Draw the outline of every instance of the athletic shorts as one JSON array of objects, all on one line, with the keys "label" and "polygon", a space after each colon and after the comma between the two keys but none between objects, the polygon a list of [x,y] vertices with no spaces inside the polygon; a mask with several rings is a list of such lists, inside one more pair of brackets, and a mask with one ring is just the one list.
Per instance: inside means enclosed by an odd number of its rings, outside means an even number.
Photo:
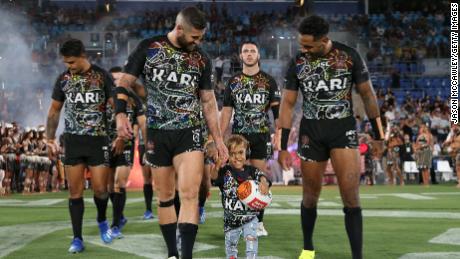
[{"label": "athletic shorts", "polygon": [[134,143],[130,146],[125,148],[122,154],[115,156],[115,163],[116,167],[123,166],[127,166],[131,167],[133,165],[134,159]]},{"label": "athletic shorts", "polygon": [[239,134],[241,135],[246,138],[246,139],[249,143],[249,151],[246,158],[251,159],[270,160],[273,153],[271,141],[269,133],[256,133],[254,134]]},{"label": "athletic shorts", "polygon": [[173,159],[175,156],[185,152],[199,151],[203,152],[203,139],[202,132],[200,127],[192,127],[192,128],[172,130],[147,129],[146,157],[149,164],[154,167],[158,167],[173,166]]},{"label": "athletic shorts", "polygon": [[139,158],[139,162],[141,166],[144,166],[145,164],[143,159],[145,152],[145,145],[143,144],[139,144],[138,146]]},{"label": "athletic shorts", "polygon": [[108,139],[106,136],[88,136],[69,134],[64,134],[65,158],[64,165],[73,165],[84,164],[88,166],[99,166],[101,165],[109,167],[110,157],[110,147]]},{"label": "athletic shorts", "polygon": [[316,120],[309,120],[302,118],[299,131],[298,150],[297,152],[300,158],[305,161],[326,161],[329,159],[331,150],[336,148],[343,149],[343,148],[354,149],[358,149],[358,138],[356,130],[356,123],[354,117],[349,117],[344,119]]}]

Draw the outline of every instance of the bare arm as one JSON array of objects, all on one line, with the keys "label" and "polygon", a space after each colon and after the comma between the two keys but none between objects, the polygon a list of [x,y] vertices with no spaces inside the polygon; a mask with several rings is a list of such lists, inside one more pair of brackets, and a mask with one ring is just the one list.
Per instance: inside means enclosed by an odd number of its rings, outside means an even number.
[{"label": "bare arm", "polygon": [[218,113],[217,104],[213,90],[200,90],[200,95],[203,108],[203,113],[207,123],[208,128],[212,136],[215,141],[220,140],[222,140],[221,129],[220,131],[218,120]]},{"label": "bare arm", "polygon": [[200,90],[200,95],[203,108],[203,113],[207,123],[209,131],[211,134],[216,144],[216,148],[218,152],[218,159],[224,163],[228,158],[228,148],[224,145],[223,140],[219,126],[218,119],[218,113],[217,104],[213,90]]},{"label": "bare arm", "polygon": [[[146,117],[145,115],[137,116],[138,126],[141,130],[141,133],[144,140],[145,141],[147,140],[147,136],[146,121]],[[136,130],[135,132],[137,132]]]},{"label": "bare arm", "polygon": [[220,116],[221,134],[223,136],[224,136],[228,126],[230,122],[233,111],[233,108],[229,106],[227,106],[222,108]]},{"label": "bare arm", "polygon": [[[116,115],[117,135],[122,138],[124,139],[128,139],[132,138],[132,129],[128,119],[126,113],[121,112]],[[119,87],[130,88],[132,84],[136,81],[137,77],[134,76],[129,74],[124,73],[119,80],[118,83],[117,87]],[[121,100],[128,101],[128,95],[123,93],[117,92],[116,99]],[[117,105],[117,100],[115,100],[115,105]]]},{"label": "bare arm", "polygon": [[374,119],[377,121],[375,121],[377,125],[380,136],[384,136],[384,134],[381,120],[380,116],[380,112],[376,96],[370,80],[361,83],[356,86],[356,88],[361,97],[363,101],[365,110],[368,118],[370,119]]},{"label": "bare arm", "polygon": [[292,117],[293,109],[294,109],[297,98],[298,92],[293,90],[289,90],[285,89],[283,92],[283,94],[280,107],[279,118],[279,126],[282,128],[290,129],[292,126]]},{"label": "bare arm", "polygon": [[380,117],[380,111],[378,105],[377,99],[373,88],[370,81],[369,80],[364,82],[357,85],[356,88],[361,97],[363,101],[366,113],[369,119],[373,119],[379,117]]},{"label": "bare arm", "polygon": [[48,140],[54,140],[56,136],[55,136],[59,123],[60,113],[62,109],[63,103],[55,100],[52,100],[48,113],[46,127],[46,135]]}]

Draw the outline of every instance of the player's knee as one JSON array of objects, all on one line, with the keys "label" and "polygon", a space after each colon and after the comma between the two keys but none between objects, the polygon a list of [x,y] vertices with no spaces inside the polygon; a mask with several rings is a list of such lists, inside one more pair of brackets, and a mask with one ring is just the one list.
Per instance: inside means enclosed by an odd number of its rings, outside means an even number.
[{"label": "player's knee", "polygon": [[104,199],[108,197],[108,194],[107,187],[103,186],[96,186],[98,187],[93,186],[93,188],[94,196],[95,196],[101,199]]},{"label": "player's knee", "polygon": [[257,237],[251,235],[247,235],[249,236],[246,236],[246,241],[256,241],[257,239]]},{"label": "player's knee", "polygon": [[310,193],[304,193],[302,203],[305,208],[312,208],[316,207],[319,199],[319,195],[315,195]]},{"label": "player's knee", "polygon": [[162,188],[158,186],[157,185],[157,189],[156,187],[155,190],[157,194],[159,199],[162,200],[167,200],[174,199],[175,194],[175,190],[165,189],[167,188]]},{"label": "player's knee", "polygon": [[198,200],[198,196],[199,190],[196,188],[183,188],[178,192],[180,193],[179,195],[181,199],[181,202],[186,202],[191,201]]}]

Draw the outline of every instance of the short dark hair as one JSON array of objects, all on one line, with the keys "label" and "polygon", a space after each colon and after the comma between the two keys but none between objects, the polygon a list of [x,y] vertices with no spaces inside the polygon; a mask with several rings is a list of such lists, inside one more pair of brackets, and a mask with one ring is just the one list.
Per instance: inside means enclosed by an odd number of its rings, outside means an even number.
[{"label": "short dark hair", "polygon": [[195,29],[202,30],[206,28],[206,22],[207,22],[206,18],[205,13],[200,10],[196,7],[192,6],[183,9],[180,13],[186,22],[194,27]]},{"label": "short dark hair", "polygon": [[123,71],[122,67],[118,66],[117,66],[110,68],[109,73],[116,73],[121,72]]},{"label": "short dark hair", "polygon": [[319,16],[313,15],[303,19],[298,27],[298,32],[303,35],[312,35],[314,38],[316,40],[328,34],[329,30],[329,24],[326,20]]},{"label": "short dark hair", "polygon": [[239,48],[239,53],[242,53],[243,46],[247,44],[251,44],[256,46],[259,51],[259,47],[258,44],[252,41],[245,41],[242,43],[241,44]]},{"label": "short dark hair", "polygon": [[85,54],[86,53],[84,45],[83,45],[82,41],[81,41],[77,39],[70,39],[65,42],[60,49],[60,53],[62,56],[69,57],[79,57]]}]

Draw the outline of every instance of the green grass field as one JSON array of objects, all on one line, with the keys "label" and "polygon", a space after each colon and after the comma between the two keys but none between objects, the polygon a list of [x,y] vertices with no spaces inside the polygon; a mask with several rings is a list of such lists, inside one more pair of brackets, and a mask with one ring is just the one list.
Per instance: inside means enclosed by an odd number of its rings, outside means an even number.
[{"label": "green grass field", "polygon": [[[0,199],[0,257],[9,258],[111,258],[166,258],[165,249],[157,221],[144,221],[140,218],[144,211],[143,195],[141,191],[130,191],[128,195],[128,202],[124,214],[130,219],[123,232],[125,238],[108,245],[102,245],[95,224],[96,211],[91,199],[91,192],[86,193],[85,223],[83,231],[86,247],[85,253],[71,256],[67,251],[72,235],[65,192],[29,196],[15,195]],[[361,187],[361,192],[364,221],[364,258],[460,258],[460,191],[452,184],[427,187],[419,186],[394,187],[388,186]],[[274,197],[272,206],[266,210],[264,221],[270,236],[259,238],[259,256],[267,258],[297,258],[302,246],[299,210],[301,187],[272,187]],[[344,227],[341,200],[336,186],[325,186],[322,192],[314,238],[318,259],[351,258],[349,246]],[[206,224],[200,225],[194,258],[225,258],[221,204],[217,190],[213,188],[211,197],[206,206],[208,215]],[[240,257],[244,257],[244,241],[240,240]],[[111,215],[111,208],[109,204],[108,214]]]}]

